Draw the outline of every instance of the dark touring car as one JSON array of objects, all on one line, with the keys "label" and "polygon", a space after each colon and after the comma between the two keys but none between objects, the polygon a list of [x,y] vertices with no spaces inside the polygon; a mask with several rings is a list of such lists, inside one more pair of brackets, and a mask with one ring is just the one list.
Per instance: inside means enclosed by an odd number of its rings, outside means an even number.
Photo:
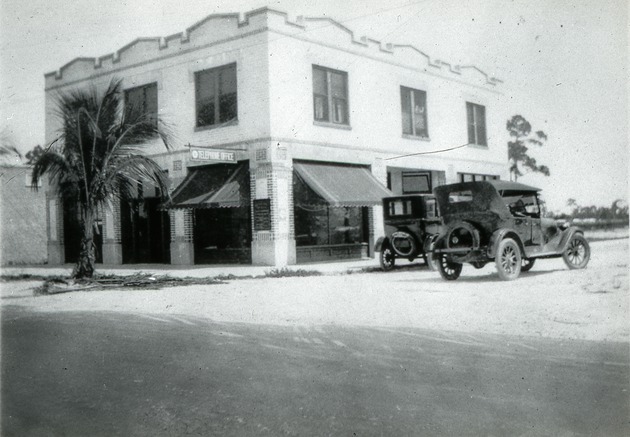
[{"label": "dark touring car", "polygon": [[430,239],[427,250],[441,275],[445,280],[455,280],[460,276],[464,262],[480,268],[490,262],[495,262],[499,277],[504,280],[514,280],[523,272],[530,270],[537,258],[561,257],[570,269],[584,269],[590,260],[590,247],[581,229],[559,224],[554,220],[544,217],[544,204],[539,195],[539,189],[518,183],[498,180],[460,183],[441,186],[434,190],[443,224],[438,236]]},{"label": "dark touring car", "polygon": [[390,270],[394,267],[396,258],[406,259],[410,261],[421,257],[427,262],[425,251],[428,239],[439,232],[440,220],[438,216],[436,200],[434,196],[429,194],[419,194],[390,197],[383,198],[383,215],[385,231],[385,235],[376,242],[375,251],[380,253],[380,263],[383,270]]}]

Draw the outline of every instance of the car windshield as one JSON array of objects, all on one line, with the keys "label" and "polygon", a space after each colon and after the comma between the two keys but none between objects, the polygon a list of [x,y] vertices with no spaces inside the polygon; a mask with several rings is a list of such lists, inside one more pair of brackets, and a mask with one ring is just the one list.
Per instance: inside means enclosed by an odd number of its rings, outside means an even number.
[{"label": "car windshield", "polygon": [[502,194],[502,198],[512,215],[516,217],[532,217],[536,218],[540,217],[540,208],[535,193],[519,193],[510,192]]}]

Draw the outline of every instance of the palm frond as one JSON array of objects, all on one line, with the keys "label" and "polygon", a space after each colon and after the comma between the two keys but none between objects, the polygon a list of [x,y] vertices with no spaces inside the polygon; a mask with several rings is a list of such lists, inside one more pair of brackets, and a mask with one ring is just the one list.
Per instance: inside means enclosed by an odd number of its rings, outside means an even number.
[{"label": "palm frond", "polygon": [[32,188],[36,190],[40,181],[45,175],[48,176],[52,186],[56,193],[65,198],[78,198],[80,179],[64,155],[57,149],[50,148],[43,152],[33,166],[31,184]]},{"label": "palm frond", "polygon": [[19,151],[15,146],[11,145],[0,145],[0,156],[3,155],[9,155],[13,154],[18,156],[19,158],[23,157]]},{"label": "palm frond", "polygon": [[168,179],[161,167],[153,160],[142,155],[129,155],[123,159],[120,158],[112,160],[110,167],[107,171],[107,178],[103,180],[103,186],[111,187],[113,192],[120,191],[118,195],[114,192],[114,196],[118,196],[124,198],[133,193],[138,183],[150,183],[158,188],[164,197],[168,192]]}]

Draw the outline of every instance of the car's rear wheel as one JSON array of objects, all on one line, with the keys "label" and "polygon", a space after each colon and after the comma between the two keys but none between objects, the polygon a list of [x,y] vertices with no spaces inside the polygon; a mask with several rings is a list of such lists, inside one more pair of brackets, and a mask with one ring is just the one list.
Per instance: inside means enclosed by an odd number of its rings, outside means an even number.
[{"label": "car's rear wheel", "polygon": [[443,279],[448,280],[456,280],[460,276],[463,266],[462,264],[453,262],[448,259],[447,255],[441,254],[435,256],[438,270]]},{"label": "car's rear wheel", "polygon": [[438,263],[439,255],[433,253],[436,243],[438,236],[436,235],[431,235],[426,238],[424,242],[423,249],[423,256],[426,266],[432,271],[438,271]]},{"label": "car's rear wheel", "polygon": [[563,253],[563,259],[566,265],[571,269],[581,269],[586,267],[590,259],[590,247],[586,239],[581,234],[577,234],[572,237]]},{"label": "car's rear wheel", "polygon": [[521,272],[527,272],[532,269],[535,263],[536,259],[534,258],[523,258],[522,261],[521,268]]},{"label": "car's rear wheel", "polygon": [[423,259],[427,267],[432,271],[437,271],[438,269],[438,264],[437,257],[432,255],[423,254]]},{"label": "car's rear wheel", "polygon": [[503,280],[509,281],[515,279],[519,276],[521,269],[521,255],[519,246],[512,238],[504,238],[499,244],[496,255],[495,262],[499,276]]},{"label": "car's rear wheel", "polygon": [[382,270],[387,271],[392,270],[395,264],[395,255],[390,246],[385,244],[382,248],[379,259]]}]

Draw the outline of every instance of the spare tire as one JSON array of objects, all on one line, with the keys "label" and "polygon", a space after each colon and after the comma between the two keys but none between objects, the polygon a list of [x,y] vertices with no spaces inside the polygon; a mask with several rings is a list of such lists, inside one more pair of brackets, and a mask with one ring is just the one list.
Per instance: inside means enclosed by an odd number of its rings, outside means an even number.
[{"label": "spare tire", "polygon": [[414,258],[417,254],[417,245],[415,239],[409,232],[403,231],[396,231],[391,235],[390,240],[390,244],[395,253],[399,256],[405,258]]},{"label": "spare tire", "polygon": [[453,261],[461,263],[469,260],[472,251],[479,249],[480,245],[480,235],[475,226],[468,222],[461,221],[450,225],[444,240],[445,247],[449,249],[458,249],[463,251],[452,256]]}]

